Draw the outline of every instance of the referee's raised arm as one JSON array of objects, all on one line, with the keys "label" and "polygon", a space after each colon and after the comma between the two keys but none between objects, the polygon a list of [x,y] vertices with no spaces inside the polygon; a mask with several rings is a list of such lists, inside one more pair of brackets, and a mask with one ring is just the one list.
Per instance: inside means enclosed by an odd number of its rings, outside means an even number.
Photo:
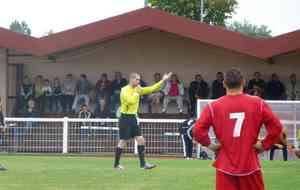
[{"label": "referee's raised arm", "polygon": [[146,87],[142,87],[138,86],[139,90],[138,88],[138,93],[141,95],[149,94],[157,91],[160,90],[164,82],[165,82],[171,77],[172,73],[173,72],[168,72],[170,73],[165,73],[163,76],[162,80],[160,80],[160,81],[156,83],[151,86]]}]

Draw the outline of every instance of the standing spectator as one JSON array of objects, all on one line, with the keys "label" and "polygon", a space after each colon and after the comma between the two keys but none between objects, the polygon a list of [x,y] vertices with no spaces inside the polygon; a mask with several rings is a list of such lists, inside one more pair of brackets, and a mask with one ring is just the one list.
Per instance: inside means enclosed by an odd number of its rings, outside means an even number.
[{"label": "standing spectator", "polygon": [[288,100],[300,100],[300,81],[297,81],[296,74],[294,73],[290,75],[289,79],[290,79],[288,84],[287,85],[287,96]]},{"label": "standing spectator", "polygon": [[258,95],[258,92],[260,97],[263,97],[266,86],[266,82],[261,78],[261,76],[260,72],[255,72],[254,74],[254,78],[249,81],[247,88],[248,93],[252,95]]},{"label": "standing spectator", "polygon": [[285,99],[285,87],[281,81],[279,79],[278,75],[275,73],[274,72],[271,76],[271,80],[267,83],[266,92],[266,96],[268,100],[281,100]]},{"label": "standing spectator", "polygon": [[41,112],[43,109],[42,102],[44,93],[43,90],[43,76],[39,75],[35,78],[34,91],[34,96],[36,104],[36,107],[39,112]]},{"label": "standing spectator", "polygon": [[[39,113],[36,110],[35,104],[35,100],[32,98],[30,98],[28,102],[27,109],[25,113],[24,117],[29,118],[33,118],[38,117]],[[26,131],[22,128],[18,128],[17,131],[17,136],[22,137],[22,136]],[[26,124],[26,128],[36,127],[35,126],[37,125],[33,123],[35,122],[30,121],[27,121]]]},{"label": "standing spectator", "polygon": [[172,79],[167,82],[165,87],[163,91],[164,91],[164,97],[162,113],[166,113],[168,104],[170,100],[176,100],[177,105],[179,112],[179,113],[183,113],[183,104],[184,88],[183,84],[179,81],[178,77],[176,74],[172,74],[171,78]]},{"label": "standing spectator", "polygon": [[91,89],[91,85],[89,81],[87,80],[87,76],[85,74],[81,74],[80,77],[80,78],[76,85],[76,95],[75,100],[73,106],[73,110],[77,110],[79,106],[85,104],[87,106],[89,106],[89,100],[90,102],[89,94]]},{"label": "standing spectator", "polygon": [[203,78],[200,74],[196,74],[198,75],[195,75],[195,80],[190,83],[189,92],[190,101],[191,105],[191,113],[194,117],[195,116],[197,99],[205,99],[208,97],[209,93],[209,88],[207,82],[203,80]]},{"label": "standing spectator", "polygon": [[120,106],[120,96],[121,88],[125,86],[127,84],[127,80],[124,78],[122,76],[121,72],[115,72],[115,78],[112,83],[112,88],[111,105],[111,113],[115,115]]},{"label": "standing spectator", "polygon": [[[89,143],[88,142],[87,140],[84,140],[90,136],[92,132],[90,126],[91,128],[91,123],[89,122],[81,122],[80,125],[80,136],[81,148],[82,146],[81,152],[83,152],[85,151],[84,147],[88,147],[89,145],[85,143]],[[80,104],[80,110],[78,116],[78,118],[83,119],[89,119],[93,117],[92,113],[91,112],[86,104],[82,104],[81,106]]]},{"label": "standing spectator", "polygon": [[[149,105],[149,109],[150,113],[159,113],[161,109],[161,101],[163,97],[163,92],[160,90],[158,91],[148,95]],[[161,79],[162,78],[160,73],[155,73],[154,76],[154,83],[156,83],[160,81]]]},{"label": "standing spectator", "polygon": [[[2,101],[0,96],[0,144],[2,144],[3,138],[2,140],[3,135],[5,132],[4,121],[4,117],[2,109]],[[4,171],[8,169],[5,167],[4,167],[1,163],[0,166],[0,171]]]},{"label": "standing spectator", "polygon": [[217,72],[216,76],[216,80],[213,81],[212,86],[212,99],[216,99],[225,95],[226,93],[225,89],[223,85],[224,75],[222,72]]},{"label": "standing spectator", "polygon": [[23,81],[23,83],[20,89],[20,109],[23,114],[26,111],[27,103],[29,99],[29,98],[33,96],[33,88],[34,88],[32,83],[31,82],[29,77],[28,76],[24,76]]},{"label": "standing spectator", "polygon": [[64,80],[62,89],[63,95],[63,112],[70,112],[72,108],[72,105],[74,101],[76,85],[76,81],[74,79],[72,74],[67,74],[65,80]]},{"label": "standing spectator", "polygon": [[42,88],[43,95],[42,104],[42,112],[50,112],[52,109],[52,93],[53,95],[51,84],[50,86],[50,81],[47,79],[45,79],[44,82],[44,86]]},{"label": "standing spectator", "polygon": [[101,76],[100,80],[97,81],[96,86],[96,102],[95,117],[99,117],[101,118],[110,116],[110,111],[109,107],[110,105],[111,87],[111,82],[109,81],[106,73],[103,73]]},{"label": "standing spectator", "polygon": [[59,78],[56,77],[54,80],[53,85],[53,100],[52,111],[56,113],[60,112],[60,111],[62,107],[62,101],[63,103],[62,97],[63,93],[62,95],[62,90]]},{"label": "standing spectator", "polygon": [[181,125],[179,129],[179,133],[180,133],[183,145],[184,158],[188,160],[192,159],[193,147],[193,142],[191,134],[192,128],[193,128],[196,121],[194,118],[190,118],[190,119],[185,120]]}]

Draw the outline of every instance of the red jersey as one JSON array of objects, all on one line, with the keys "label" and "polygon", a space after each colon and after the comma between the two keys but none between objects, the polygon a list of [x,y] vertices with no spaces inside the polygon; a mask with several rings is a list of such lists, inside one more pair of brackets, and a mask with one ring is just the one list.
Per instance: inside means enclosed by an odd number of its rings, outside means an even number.
[{"label": "red jersey", "polygon": [[224,96],[209,104],[205,107],[195,125],[192,132],[196,141],[205,146],[208,146],[211,142],[208,135],[209,127],[212,126],[217,139],[221,145],[221,147],[214,165],[218,170],[227,174],[239,176],[249,175],[258,170],[260,170],[260,164],[257,151],[254,147],[257,141],[261,127],[264,124],[268,134],[262,142],[263,147],[266,151],[278,140],[282,131],[282,126],[277,116],[275,116],[268,105],[259,97],[242,94],[241,95],[231,96]]}]

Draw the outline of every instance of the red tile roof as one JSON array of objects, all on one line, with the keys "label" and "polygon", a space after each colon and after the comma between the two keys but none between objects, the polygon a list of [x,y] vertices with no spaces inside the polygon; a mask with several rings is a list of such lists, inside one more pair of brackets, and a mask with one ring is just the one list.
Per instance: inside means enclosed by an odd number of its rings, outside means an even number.
[{"label": "red tile roof", "polygon": [[49,36],[38,38],[30,37],[19,34],[6,29],[0,28],[0,47],[13,49],[39,56],[49,55],[91,44],[117,38],[125,34],[132,33],[147,29],[152,28],[171,33],[198,41],[207,44],[222,48],[239,53],[255,57],[261,59],[270,59],[275,56],[300,50],[300,30],[275,37],[267,39],[257,39],[238,33],[227,30],[221,27],[213,26],[187,19],[183,17],[175,16],[159,10],[150,8],[141,9],[117,16],[61,32]]}]

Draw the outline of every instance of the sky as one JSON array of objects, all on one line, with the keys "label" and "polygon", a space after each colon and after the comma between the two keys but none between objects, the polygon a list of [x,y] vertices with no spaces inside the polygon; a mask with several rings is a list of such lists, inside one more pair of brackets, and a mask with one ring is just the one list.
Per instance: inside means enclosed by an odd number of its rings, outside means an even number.
[{"label": "sky", "polygon": [[[23,20],[27,22],[31,28],[33,36],[38,37],[45,35],[48,31],[53,30],[54,32],[58,32],[93,22],[144,7],[144,0],[37,0],[7,0],[2,2],[1,1],[0,22],[0,27],[9,28],[10,23],[15,20]],[[235,20],[240,21],[247,20],[254,24],[261,25],[263,24],[268,26],[272,31],[272,35],[278,35],[300,29],[300,0],[238,0],[239,6],[230,22]]]}]

